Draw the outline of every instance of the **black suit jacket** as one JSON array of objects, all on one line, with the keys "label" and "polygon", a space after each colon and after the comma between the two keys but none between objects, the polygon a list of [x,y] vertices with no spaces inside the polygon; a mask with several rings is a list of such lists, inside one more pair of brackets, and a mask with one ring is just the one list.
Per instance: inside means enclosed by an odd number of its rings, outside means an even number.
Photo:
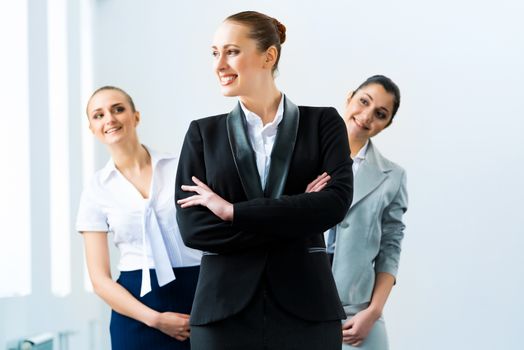
[{"label": "black suit jacket", "polygon": [[[345,124],[334,108],[312,107],[297,107],[285,97],[283,118],[279,126],[271,157],[271,163],[265,190],[261,187],[254,154],[246,132],[245,119],[240,104],[230,113],[192,121],[186,135],[178,166],[175,198],[180,199],[193,195],[180,190],[181,184],[192,184],[191,176],[197,176],[219,195],[234,205],[234,222],[224,222],[202,205],[183,209],[177,206],[177,217],[183,239],[187,246],[204,251],[190,324],[200,325],[223,319],[240,311],[246,306],[263,279],[280,306],[289,312],[305,320],[322,321],[342,319],[345,315],[340,303],[325,250],[323,232],[342,220],[350,206],[353,192],[353,177]],[[332,176],[326,188],[317,193],[304,193],[307,184],[325,170]]]}]

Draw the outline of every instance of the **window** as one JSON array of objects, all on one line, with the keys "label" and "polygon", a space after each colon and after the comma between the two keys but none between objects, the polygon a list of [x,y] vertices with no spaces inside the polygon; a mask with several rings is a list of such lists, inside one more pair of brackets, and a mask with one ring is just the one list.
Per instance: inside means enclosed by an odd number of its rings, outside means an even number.
[{"label": "window", "polygon": [[50,151],[50,213],[51,225],[50,229],[51,249],[51,286],[53,294],[63,297],[71,292],[71,274],[70,245],[71,226],[70,217],[70,202],[69,129],[68,90],[67,29],[67,0],[48,0],[48,35],[49,109]]},{"label": "window", "polygon": [[0,210],[2,221],[0,252],[0,268],[2,283],[0,283],[0,297],[21,296],[29,294],[31,289],[30,204],[29,124],[28,91],[28,64],[27,1],[15,1],[13,2],[0,2],[0,39],[3,49],[2,62],[0,66],[0,98],[2,107],[0,133],[0,158],[3,164],[0,174],[0,181],[3,190],[0,199]]}]

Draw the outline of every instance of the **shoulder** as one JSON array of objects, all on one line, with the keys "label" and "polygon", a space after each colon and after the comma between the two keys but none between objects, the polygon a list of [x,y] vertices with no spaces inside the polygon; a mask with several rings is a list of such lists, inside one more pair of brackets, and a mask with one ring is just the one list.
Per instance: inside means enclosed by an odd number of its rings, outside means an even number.
[{"label": "shoulder", "polygon": [[388,160],[389,164],[391,168],[391,172],[393,176],[397,181],[398,186],[401,187],[406,186],[406,172],[404,168],[396,163],[392,161]]},{"label": "shoulder", "polygon": [[84,192],[93,192],[104,188],[106,184],[108,179],[112,176],[113,171],[110,165],[111,160],[104,167],[96,171],[87,182],[84,188]]},{"label": "shoulder", "polygon": [[343,126],[344,124],[343,120],[335,108],[331,107],[304,106],[303,106],[299,106],[300,116],[300,124],[309,124],[316,125],[319,127],[323,126],[328,127],[332,126],[338,128]]},{"label": "shoulder", "polygon": [[229,113],[222,113],[224,114],[220,114],[201,118],[192,121],[190,125],[198,125],[199,127],[206,128],[206,127],[213,126],[225,121],[228,114]]},{"label": "shoulder", "polygon": [[98,203],[103,196],[107,193],[107,180],[109,176],[113,176],[112,175],[107,164],[104,168],[97,170],[85,184],[81,194],[80,201],[80,207],[83,208],[92,207],[96,203]]},{"label": "shoulder", "polygon": [[162,176],[166,174],[173,176],[178,165],[178,157],[175,153],[167,152],[157,151],[153,149],[147,148],[150,154],[154,161],[153,163],[155,167],[154,172],[158,172]]},{"label": "shoulder", "polygon": [[385,165],[393,171],[397,173],[401,173],[401,174],[405,173],[405,170],[402,166],[395,162],[387,158],[382,156],[383,161]]},{"label": "shoulder", "polygon": [[159,161],[166,161],[166,162],[170,161],[174,161],[176,162],[178,157],[177,154],[170,152],[159,151],[144,145],[152,158]]},{"label": "shoulder", "polygon": [[190,124],[187,131],[187,135],[190,139],[197,140],[203,138],[207,138],[218,132],[216,131],[226,127],[226,119],[228,114],[226,112],[225,114],[221,114],[202,118],[193,120]]},{"label": "shoulder", "polygon": [[329,118],[330,117],[340,116],[337,111],[334,107],[324,106],[299,106],[300,115],[314,116],[319,117],[325,116]]},{"label": "shoulder", "polygon": [[404,168],[402,166],[386,157],[380,152],[376,146],[372,143],[371,146],[375,155],[376,160],[382,168],[389,171],[390,173],[395,175],[402,179],[406,178],[406,172]]}]

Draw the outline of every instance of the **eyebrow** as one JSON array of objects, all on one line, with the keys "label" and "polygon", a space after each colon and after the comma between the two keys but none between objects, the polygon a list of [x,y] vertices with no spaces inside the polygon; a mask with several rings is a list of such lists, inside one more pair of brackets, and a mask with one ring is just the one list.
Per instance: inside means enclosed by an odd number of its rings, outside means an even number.
[{"label": "eyebrow", "polygon": [[[240,48],[240,46],[233,44],[227,44],[222,47],[222,48],[227,49],[225,48],[232,47]],[[214,49],[218,49],[218,47],[214,45],[210,48]]]},{"label": "eyebrow", "polygon": [[[379,109],[383,109],[384,110],[388,113],[390,112],[386,107],[380,106]],[[374,101],[372,97],[372,96],[365,92],[363,92],[364,94],[368,96],[371,101]]]},{"label": "eyebrow", "polygon": [[369,97],[371,101],[375,101],[374,100],[370,94],[369,96],[369,94],[365,92],[363,93]]},{"label": "eyebrow", "polygon": [[[122,102],[118,102],[110,106],[110,108],[113,108],[117,106],[125,104]],[[92,110],[91,114],[92,113],[102,110],[104,108],[97,108],[93,110]]]},{"label": "eyebrow", "polygon": [[390,113],[388,109],[385,107],[381,106],[377,109],[381,109],[388,113]]}]

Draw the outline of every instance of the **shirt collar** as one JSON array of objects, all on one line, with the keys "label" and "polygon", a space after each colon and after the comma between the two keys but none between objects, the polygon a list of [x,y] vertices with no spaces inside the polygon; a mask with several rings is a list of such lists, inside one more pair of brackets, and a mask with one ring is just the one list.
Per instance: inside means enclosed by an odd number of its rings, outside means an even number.
[{"label": "shirt collar", "polygon": [[365,160],[366,156],[367,148],[368,150],[369,141],[369,139],[365,144],[359,151],[357,155],[356,155],[354,160],[356,160],[360,161]]},{"label": "shirt collar", "polygon": [[[177,157],[172,154],[162,152],[158,152],[144,145],[141,145],[146,149],[150,155],[151,159],[152,169],[154,170],[158,162],[165,159],[172,159]],[[111,175],[117,172],[117,169],[112,158],[109,160],[101,171],[101,180],[105,183],[111,176]]]},{"label": "shirt collar", "polygon": [[[257,124],[261,124],[261,118],[253,112],[247,109],[243,103],[239,100],[242,109],[246,118],[247,123],[254,128]],[[275,117],[272,122],[265,125],[264,128],[271,127],[271,126],[275,127],[279,125],[282,120],[284,111],[284,94],[282,94],[277,110]]]}]

